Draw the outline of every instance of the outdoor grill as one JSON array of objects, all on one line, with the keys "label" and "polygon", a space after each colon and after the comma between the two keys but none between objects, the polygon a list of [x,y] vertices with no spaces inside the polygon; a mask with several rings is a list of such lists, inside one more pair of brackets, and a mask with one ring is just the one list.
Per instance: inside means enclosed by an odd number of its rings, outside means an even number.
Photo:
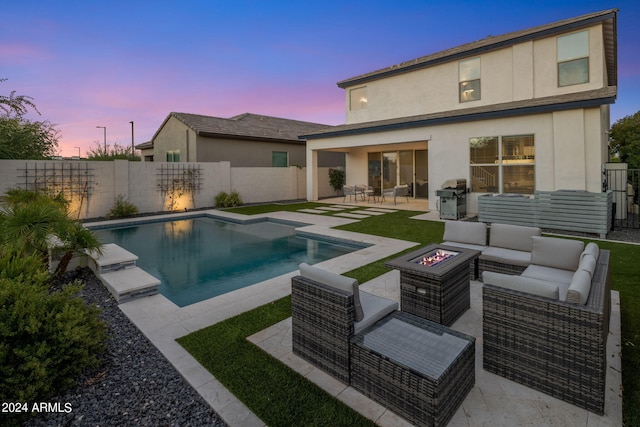
[{"label": "outdoor grill", "polygon": [[441,185],[441,189],[436,192],[437,196],[440,197],[440,219],[451,219],[456,220],[466,216],[466,179],[451,179],[446,181]]}]

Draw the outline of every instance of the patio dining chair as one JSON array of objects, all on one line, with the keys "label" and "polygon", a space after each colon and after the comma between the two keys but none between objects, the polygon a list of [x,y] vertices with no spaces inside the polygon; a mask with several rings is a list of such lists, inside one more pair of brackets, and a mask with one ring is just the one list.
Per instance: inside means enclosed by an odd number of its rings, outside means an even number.
[{"label": "patio dining chair", "polygon": [[409,193],[409,186],[405,184],[406,185],[398,185],[391,189],[382,192],[382,201],[384,201],[386,197],[393,197],[394,205],[396,205],[396,197],[405,197],[408,203],[409,201],[408,197]]},{"label": "patio dining chair", "polygon": [[342,189],[343,193],[343,202],[346,201],[346,198],[348,195],[351,202],[351,197],[354,197],[356,202],[357,202],[357,194],[356,187],[355,187],[351,185],[343,185]]}]

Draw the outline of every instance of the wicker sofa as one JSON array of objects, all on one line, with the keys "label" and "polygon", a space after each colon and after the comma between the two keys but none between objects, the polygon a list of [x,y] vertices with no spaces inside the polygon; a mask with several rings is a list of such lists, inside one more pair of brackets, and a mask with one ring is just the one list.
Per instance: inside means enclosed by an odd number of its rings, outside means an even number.
[{"label": "wicker sofa", "polygon": [[484,369],[561,399],[598,414],[604,413],[606,369],[606,344],[609,331],[610,297],[609,251],[600,250],[593,242],[584,247],[581,241],[543,237],[532,237],[531,264],[519,275],[485,272],[483,276],[483,363]]},{"label": "wicker sofa", "polygon": [[470,279],[482,278],[483,271],[490,271],[514,274],[523,272],[531,263],[532,237],[541,236],[541,228],[533,227],[494,223],[489,227],[482,222],[446,221],[443,239],[445,245],[454,246],[478,250],[482,252],[479,258],[470,265]]},{"label": "wicker sofa", "polygon": [[359,290],[358,281],[302,263],[300,267],[300,275],[292,278],[291,302],[292,306],[292,348],[294,353],[347,384],[350,384],[350,341],[352,337],[399,308],[397,302],[376,296]]}]

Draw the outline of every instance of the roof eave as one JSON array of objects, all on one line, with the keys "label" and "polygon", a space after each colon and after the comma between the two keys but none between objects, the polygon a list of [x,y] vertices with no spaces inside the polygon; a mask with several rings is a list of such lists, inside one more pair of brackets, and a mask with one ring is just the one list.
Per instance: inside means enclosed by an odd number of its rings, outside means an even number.
[{"label": "roof eave", "polygon": [[581,100],[545,105],[539,105],[492,111],[456,115],[441,117],[420,119],[388,124],[375,125],[364,127],[312,135],[303,135],[299,138],[304,138],[308,140],[373,133],[439,125],[461,123],[475,121],[514,117],[583,108],[589,108],[598,107],[602,105],[615,103],[616,97],[614,94],[603,98]]}]

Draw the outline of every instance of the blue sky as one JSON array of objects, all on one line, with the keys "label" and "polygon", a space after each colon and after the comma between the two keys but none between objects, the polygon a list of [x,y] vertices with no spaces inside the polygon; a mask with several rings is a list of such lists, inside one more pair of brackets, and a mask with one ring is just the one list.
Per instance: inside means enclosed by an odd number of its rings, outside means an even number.
[{"label": "blue sky", "polygon": [[135,121],[135,144],[148,141],[171,111],[226,117],[248,112],[335,125],[344,122],[344,92],[335,85],[338,81],[479,39],[607,9],[618,8],[618,100],[611,108],[612,122],[640,110],[640,1],[627,0],[615,2],[582,0],[556,1],[375,1],[287,1],[135,1],[37,1],[23,0],[3,3],[0,14],[0,78],[10,79],[0,84],[0,94],[7,95],[11,91],[32,97],[42,115],[37,118],[55,123],[61,132],[60,155],[77,155],[103,141],[103,131],[95,126],[106,126],[108,144],[130,145],[131,141],[131,121]]}]

